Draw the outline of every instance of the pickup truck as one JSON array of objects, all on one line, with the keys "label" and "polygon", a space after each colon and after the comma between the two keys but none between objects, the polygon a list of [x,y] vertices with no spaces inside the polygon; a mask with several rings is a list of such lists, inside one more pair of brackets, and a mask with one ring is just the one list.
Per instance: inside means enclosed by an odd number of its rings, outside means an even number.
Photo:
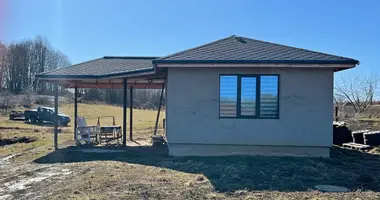
[{"label": "pickup truck", "polygon": [[[47,107],[38,107],[37,109],[27,110],[24,111],[24,114],[25,120],[33,123],[40,122],[56,122],[55,117],[55,113],[53,108]],[[67,115],[60,113],[58,115],[58,124],[61,125],[67,125],[70,121],[70,117]]]}]

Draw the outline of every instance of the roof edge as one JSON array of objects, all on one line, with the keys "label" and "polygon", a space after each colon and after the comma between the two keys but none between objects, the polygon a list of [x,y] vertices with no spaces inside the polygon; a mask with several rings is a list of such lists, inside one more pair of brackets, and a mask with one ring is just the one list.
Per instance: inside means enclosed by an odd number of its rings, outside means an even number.
[{"label": "roof edge", "polygon": [[153,64],[352,64],[356,65],[360,62],[357,60],[352,59],[353,60],[301,60],[152,60]]},{"label": "roof edge", "polygon": [[141,59],[152,60],[160,58],[161,57],[153,56],[104,56],[103,59]]},{"label": "roof edge", "polygon": [[[38,77],[53,76],[57,76],[55,75],[47,75],[45,74],[50,73],[62,70],[63,69],[69,69],[77,66],[83,64],[99,60],[104,59],[136,59],[153,60],[158,58],[160,57],[144,56],[105,56],[103,57],[94,59],[82,62],[72,65],[62,68],[58,68],[56,69],[43,72],[36,74],[35,77],[40,78]],[[101,76],[111,76],[115,74],[118,75],[121,73],[125,73],[126,72],[122,72],[118,73],[114,73],[101,75],[68,75],[71,77],[75,76],[82,77],[92,77],[90,78]]]},{"label": "roof edge", "polygon": [[101,75],[54,75],[48,74],[50,75],[42,74],[38,74],[34,76],[38,79],[48,79],[52,78],[61,79],[98,79],[111,78],[117,76],[122,76],[131,75],[148,72],[153,72],[156,70],[153,68],[145,68],[147,69],[142,69],[133,71],[116,73]]}]

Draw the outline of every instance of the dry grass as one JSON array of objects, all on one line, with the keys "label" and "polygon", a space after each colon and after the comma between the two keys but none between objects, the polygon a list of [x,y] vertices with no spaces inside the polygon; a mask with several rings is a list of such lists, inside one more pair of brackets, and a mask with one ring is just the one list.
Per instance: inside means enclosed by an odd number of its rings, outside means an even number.
[{"label": "dry grass", "polygon": [[377,155],[380,155],[380,147],[376,147],[372,149],[369,151],[369,153]]},{"label": "dry grass", "polygon": [[[332,159],[312,158],[258,157],[241,156],[219,157],[193,157],[177,158],[167,156],[165,149],[143,147],[129,147],[124,152],[104,153],[84,153],[75,148],[70,150],[64,150],[39,154],[33,162],[19,161],[8,164],[7,168],[0,167],[0,186],[3,187],[6,182],[16,181],[17,183],[51,173],[57,174],[38,182],[30,183],[23,189],[6,193],[16,199],[26,199],[37,196],[41,199],[380,199],[380,157],[368,154],[337,148],[332,149]],[[348,187],[351,191],[347,193],[326,193],[318,192],[313,187],[318,184],[334,184]],[[64,170],[70,172],[65,175],[58,175]]]},{"label": "dry grass", "polygon": [[[115,123],[118,125],[122,125],[122,119],[123,109],[122,107],[106,105],[102,104],[78,104],[78,115],[84,117],[85,117],[88,125],[96,125],[98,116],[115,116]],[[134,131],[138,131],[150,129],[151,130],[154,128],[157,112],[152,110],[143,110],[133,109],[133,121]],[[0,127],[11,127],[30,128],[34,128],[39,127],[32,124],[22,123],[22,121],[12,121],[7,119],[9,118],[4,116],[0,118]],[[74,119],[74,104],[64,104],[59,107],[59,112],[69,115],[71,119],[71,121],[68,128],[73,127]],[[101,123],[107,125],[113,124],[111,118],[106,118],[101,120]],[[165,118],[165,113],[163,110],[160,114],[160,119],[159,128],[162,128],[162,119]],[[127,123],[129,127],[129,109],[127,109]]]},{"label": "dry grass", "polygon": [[[380,156],[343,149],[336,147],[332,148],[331,159],[311,158],[234,156],[224,157],[188,157],[178,158],[168,156],[166,148],[140,147],[134,147],[122,148],[123,152],[101,153],[90,153],[81,151],[82,149],[73,147],[57,151],[51,150],[53,137],[48,127],[44,127],[38,132],[27,130],[9,130],[2,132],[4,137],[33,136],[38,138],[36,142],[15,144],[5,146],[0,148],[0,158],[6,155],[25,152],[9,163],[0,165],[0,199],[5,195],[14,199],[156,199],[380,199]],[[120,107],[80,104],[79,113],[88,119],[89,124],[95,124],[97,115],[115,115],[120,121],[122,112]],[[136,110],[135,115],[135,130],[140,131],[141,137],[151,134],[156,112]],[[347,193],[323,193],[315,190],[314,186],[319,184],[330,184],[348,187],[352,191]],[[72,139],[72,128],[66,127],[58,140],[62,144]],[[72,105],[66,105],[61,108],[67,114],[72,115]],[[27,183],[24,188],[9,189],[9,185],[23,183]],[[2,123],[29,127],[33,125],[7,121]],[[379,150],[373,150],[375,154]]]},{"label": "dry grass", "polygon": [[[115,116],[115,120],[117,125],[122,125],[122,117],[123,111],[122,107],[113,106],[100,104],[95,105],[89,104],[78,104],[78,115],[86,118],[88,125],[97,125],[97,116]],[[157,114],[157,111],[149,110],[141,110],[133,109],[133,122],[134,130],[140,130],[153,129],[154,127]],[[65,104],[60,108],[60,112],[62,112],[68,115],[74,120],[74,104]],[[104,118],[106,119],[101,119],[101,123],[111,125],[112,123],[111,118]],[[162,120],[165,115],[164,111],[160,113],[161,118],[160,119],[159,128],[162,128]],[[127,120],[128,120],[127,124],[129,125],[129,109],[127,109]],[[68,125],[73,126],[73,121]]]},{"label": "dry grass", "polygon": [[[269,157],[230,156],[226,157],[194,157],[176,158],[167,156],[165,149],[145,148],[129,148],[124,152],[105,154],[85,153],[78,151],[62,151],[51,153],[34,161],[40,165],[52,165],[59,163],[62,168],[68,169],[73,173],[58,181],[47,181],[34,187],[33,191],[46,191],[43,197],[49,199],[314,199],[380,199],[380,157],[373,155],[337,148],[333,148],[331,159],[314,158]],[[314,186],[319,184],[330,184],[348,187],[352,191],[347,193],[323,193],[315,190]]]},{"label": "dry grass", "polygon": [[[53,137],[52,130],[47,129],[43,129],[42,131],[38,130],[38,132],[27,130],[1,130],[1,134],[3,139],[10,138],[19,137],[34,137],[38,139],[34,142],[26,143],[16,143],[11,145],[7,145],[0,147],[0,158],[5,157],[11,155],[17,155],[17,161],[29,161],[40,156],[52,151],[53,149]],[[72,133],[64,132],[59,135],[59,144],[62,144],[68,141],[72,140]]]},{"label": "dry grass", "polygon": [[[8,120],[8,117],[0,117],[0,137],[4,139],[9,138],[26,136],[29,137],[37,137],[37,141],[28,144],[22,143],[3,146],[0,150],[0,157],[4,157],[8,155],[21,153],[28,150],[33,149],[38,147],[40,154],[46,153],[52,150],[53,146],[53,129],[52,125],[38,125],[26,123],[21,120]],[[115,116],[115,123],[122,126],[122,115],[123,109],[121,107],[99,104],[94,105],[88,104],[78,104],[78,115],[86,118],[88,125],[97,125],[97,116]],[[157,111],[147,110],[139,110],[135,109],[133,113],[134,117],[133,125],[134,137],[136,139],[147,139],[153,134]],[[64,144],[74,144],[73,139],[73,129],[74,109],[73,104],[65,104],[60,107],[59,111],[70,116],[72,120],[67,127],[61,127],[62,132],[59,136],[58,141],[60,146],[67,146]],[[112,118],[106,118],[101,120],[101,125],[112,125]],[[160,116],[159,131],[162,132],[162,120],[165,116],[165,112],[161,112]],[[8,127],[21,128],[18,130],[7,130],[1,129],[1,127]],[[129,121],[129,110],[128,108],[127,115]],[[35,158],[38,154],[33,154]],[[129,127],[129,122],[128,120],[127,126]]]}]

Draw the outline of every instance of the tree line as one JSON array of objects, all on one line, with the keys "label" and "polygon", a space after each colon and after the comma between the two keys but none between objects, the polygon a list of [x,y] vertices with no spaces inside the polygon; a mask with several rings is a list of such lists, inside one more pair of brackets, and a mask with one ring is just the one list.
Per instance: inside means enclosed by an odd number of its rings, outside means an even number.
[{"label": "tree line", "polygon": [[68,57],[60,51],[53,48],[47,39],[38,36],[34,39],[28,39],[21,41],[11,43],[7,45],[0,42],[0,89],[4,92],[8,92],[14,94],[19,94],[27,92],[37,94],[53,94],[53,86],[43,81],[40,81],[34,77],[37,74],[45,71],[57,69],[71,65],[71,63]]},{"label": "tree line", "polygon": [[[9,100],[12,95],[25,94],[29,97],[31,95],[54,95],[54,89],[53,85],[35,78],[35,75],[44,72],[69,66],[71,65],[69,58],[62,52],[52,47],[48,40],[40,36],[33,39],[26,39],[21,41],[5,44],[0,41],[0,96],[4,99],[7,95]],[[123,93],[122,89],[79,89],[80,100],[89,102],[94,101],[110,104],[119,105],[123,105]],[[160,90],[135,90],[134,92],[134,106],[140,108],[154,109],[158,108],[160,97]],[[59,87],[59,95],[66,95],[73,100],[73,91]],[[130,104],[128,97],[128,105]]]},{"label": "tree line", "polygon": [[[82,101],[92,102],[96,101],[114,105],[123,105],[123,89],[113,89],[79,89],[79,95],[80,95],[79,99]],[[133,107],[143,109],[158,109],[160,101],[161,90],[157,89],[133,89]],[[130,92],[128,88],[127,93],[127,105],[130,106],[130,96],[129,98]],[[162,104],[165,105],[165,96],[164,94]]]}]

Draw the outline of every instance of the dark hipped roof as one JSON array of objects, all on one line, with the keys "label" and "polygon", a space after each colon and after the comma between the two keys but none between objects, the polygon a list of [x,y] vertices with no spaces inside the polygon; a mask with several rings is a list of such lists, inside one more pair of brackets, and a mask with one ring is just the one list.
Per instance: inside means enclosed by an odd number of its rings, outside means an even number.
[{"label": "dark hipped roof", "polygon": [[77,64],[67,67],[55,70],[50,71],[40,74],[36,75],[36,77],[53,78],[60,78],[64,77],[71,78],[101,78],[110,77],[116,75],[120,75],[132,73],[150,71],[154,71],[152,61],[158,57],[118,57],[106,56],[104,57]]},{"label": "dark hipped roof", "polygon": [[286,46],[248,38],[236,36],[231,36],[220,40],[187,50],[154,60],[153,63],[194,63],[202,64],[225,63],[278,63],[285,64],[289,63],[296,64],[358,64],[359,61],[349,58],[322,53],[304,49]]},{"label": "dark hipped roof", "polygon": [[[95,79],[102,78],[110,78],[116,76],[120,76],[132,74],[138,74],[144,72],[154,72],[154,64],[159,64],[163,63],[170,64],[215,64],[219,63],[234,64],[309,64],[344,64],[357,65],[359,61],[349,58],[338,56],[277,44],[262,41],[238,36],[231,36],[226,38],[187,50],[183,51],[164,57],[114,57],[110,56],[96,59],[74,65],[68,67],[50,71],[35,76],[38,78],[74,78],[78,79],[85,78]],[[340,69],[345,69],[348,67],[340,67]]]}]

